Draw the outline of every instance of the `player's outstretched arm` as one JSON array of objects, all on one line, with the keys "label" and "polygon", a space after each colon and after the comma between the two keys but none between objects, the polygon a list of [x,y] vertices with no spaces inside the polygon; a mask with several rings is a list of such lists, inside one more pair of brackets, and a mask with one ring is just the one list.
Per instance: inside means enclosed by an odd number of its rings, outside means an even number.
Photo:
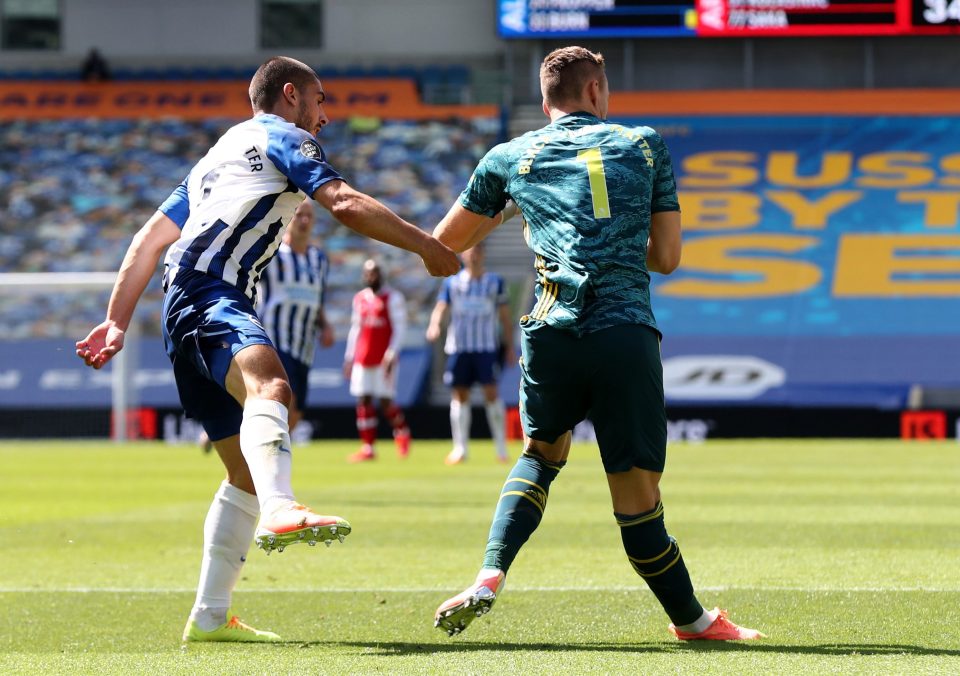
[{"label": "player's outstretched arm", "polygon": [[428,272],[434,276],[449,276],[459,271],[461,265],[455,254],[447,247],[414,225],[406,221],[374,198],[352,188],[344,181],[329,181],[316,190],[313,197],[339,221],[357,233],[417,254],[421,257]]},{"label": "player's outstretched arm", "polygon": [[681,257],[682,240],[681,227],[681,217],[679,211],[669,211],[652,213],[650,236],[647,254],[647,270],[669,275],[678,267]]},{"label": "player's outstretched arm", "polygon": [[479,243],[497,227],[514,216],[519,211],[513,201],[508,201],[504,209],[494,217],[490,217],[470,211],[458,203],[454,204],[434,231],[435,237],[458,253],[470,248]]},{"label": "player's outstretched arm", "polygon": [[139,299],[155,271],[160,257],[168,246],[180,236],[180,228],[169,218],[158,210],[136,234],[126,253],[111,295],[105,321],[98,325],[83,339],[76,343],[76,354],[89,366],[98,369],[105,365],[123,347],[124,335]]},{"label": "player's outstretched arm", "polygon": [[429,342],[433,342],[439,338],[441,332],[442,326],[445,321],[448,314],[448,304],[444,301],[440,300],[436,304],[431,314],[425,336]]},{"label": "player's outstretched arm", "polygon": [[335,332],[333,327],[326,317],[324,308],[321,306],[318,312],[316,321],[319,331],[318,338],[320,343],[323,348],[329,348],[335,343]]}]

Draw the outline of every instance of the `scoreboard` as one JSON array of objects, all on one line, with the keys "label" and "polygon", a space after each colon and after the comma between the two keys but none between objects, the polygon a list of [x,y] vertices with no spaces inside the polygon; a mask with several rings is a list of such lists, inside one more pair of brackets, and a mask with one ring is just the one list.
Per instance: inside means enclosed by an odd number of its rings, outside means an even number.
[{"label": "scoreboard", "polygon": [[960,0],[498,0],[499,35],[505,38],[566,38],[695,37],[810,36],[859,36],[945,34],[960,35]]}]

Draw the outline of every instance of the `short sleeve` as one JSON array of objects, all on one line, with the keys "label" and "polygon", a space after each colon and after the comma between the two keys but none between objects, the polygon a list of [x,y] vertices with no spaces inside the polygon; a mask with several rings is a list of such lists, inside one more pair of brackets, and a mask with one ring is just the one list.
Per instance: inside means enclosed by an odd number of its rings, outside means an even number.
[{"label": "short sleeve", "polygon": [[265,123],[269,135],[266,153],[271,162],[298,188],[310,196],[322,185],[332,180],[343,180],[341,176],[327,161],[325,153],[314,137],[307,132],[292,125],[282,125]]},{"label": "short sleeve", "polygon": [[496,279],[497,281],[497,299],[496,301],[498,305],[504,305],[509,303],[509,297],[507,292],[505,283],[503,278],[498,275]]},{"label": "short sleeve", "polygon": [[478,165],[459,199],[460,205],[471,212],[492,217],[499,213],[505,207],[508,196],[506,191],[508,175],[502,145],[495,147],[485,155]]},{"label": "short sleeve", "polygon": [[655,132],[649,139],[653,151],[654,159],[654,172],[651,202],[651,213],[671,211],[679,211],[679,205],[677,194],[676,183],[672,167],[672,162],[670,154],[665,143],[660,135]]},{"label": "short sleeve", "polygon": [[322,308],[325,305],[329,266],[329,261],[324,251],[317,247],[311,245],[311,249],[315,255],[316,259],[316,272],[318,273],[320,285],[320,297],[319,301]]},{"label": "short sleeve", "polygon": [[164,202],[159,206],[159,211],[175,222],[181,230],[184,226],[190,213],[187,183],[189,176],[184,179]]},{"label": "short sleeve", "polygon": [[450,290],[452,278],[448,277],[443,280],[438,296],[438,301],[443,302],[449,305],[451,301],[451,292]]}]

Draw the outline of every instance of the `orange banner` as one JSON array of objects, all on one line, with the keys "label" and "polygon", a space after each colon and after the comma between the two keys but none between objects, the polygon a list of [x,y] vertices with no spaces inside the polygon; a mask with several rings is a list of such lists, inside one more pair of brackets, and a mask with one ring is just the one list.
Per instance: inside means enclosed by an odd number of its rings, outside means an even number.
[{"label": "orange banner", "polygon": [[[0,121],[31,119],[58,119],[84,117],[109,118],[151,118],[174,117],[184,119],[229,118],[244,119],[252,114],[247,92],[248,81],[172,82],[113,82],[105,83],[0,81]],[[422,103],[412,79],[326,79],[323,85],[328,98],[325,108],[329,117],[334,120],[357,116],[397,119],[435,119],[449,117],[497,116],[497,106],[430,105]]]}]

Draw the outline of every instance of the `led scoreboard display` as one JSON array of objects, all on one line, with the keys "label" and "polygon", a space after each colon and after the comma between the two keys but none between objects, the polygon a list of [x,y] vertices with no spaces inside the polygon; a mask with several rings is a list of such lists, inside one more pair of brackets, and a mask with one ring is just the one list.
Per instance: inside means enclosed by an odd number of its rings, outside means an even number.
[{"label": "led scoreboard display", "polygon": [[500,35],[505,38],[602,38],[706,36],[712,37],[787,36],[960,34],[960,0],[499,0],[498,18]]},{"label": "led scoreboard display", "polygon": [[698,22],[695,34],[705,36],[728,36],[775,35],[796,36],[850,35],[895,35],[960,33],[960,0],[697,0],[696,5]]}]

